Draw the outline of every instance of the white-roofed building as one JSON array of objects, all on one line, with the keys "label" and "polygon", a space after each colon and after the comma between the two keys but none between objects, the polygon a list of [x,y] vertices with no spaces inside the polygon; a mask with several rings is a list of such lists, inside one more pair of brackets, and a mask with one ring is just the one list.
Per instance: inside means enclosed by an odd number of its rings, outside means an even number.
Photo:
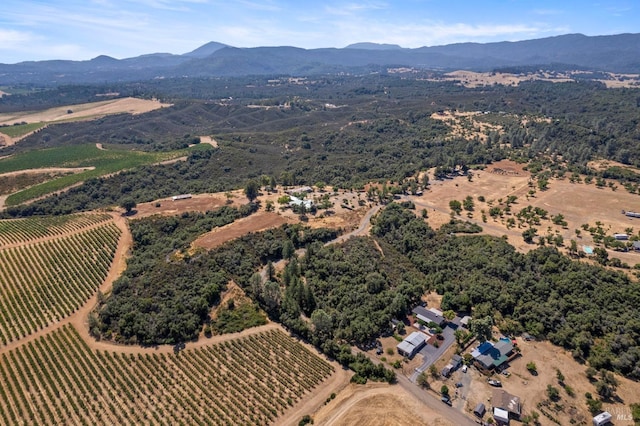
[{"label": "white-roofed building", "polygon": [[414,356],[426,343],[428,336],[420,331],[415,331],[405,338],[402,342],[397,345],[397,349],[399,354],[410,358]]}]

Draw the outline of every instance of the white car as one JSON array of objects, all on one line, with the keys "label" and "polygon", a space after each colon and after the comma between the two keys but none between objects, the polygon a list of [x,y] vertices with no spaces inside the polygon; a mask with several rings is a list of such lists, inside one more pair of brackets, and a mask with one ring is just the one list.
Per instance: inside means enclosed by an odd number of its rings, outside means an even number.
[{"label": "white car", "polygon": [[468,369],[467,365],[464,365],[462,368],[462,372],[465,373],[467,372],[467,367]]}]

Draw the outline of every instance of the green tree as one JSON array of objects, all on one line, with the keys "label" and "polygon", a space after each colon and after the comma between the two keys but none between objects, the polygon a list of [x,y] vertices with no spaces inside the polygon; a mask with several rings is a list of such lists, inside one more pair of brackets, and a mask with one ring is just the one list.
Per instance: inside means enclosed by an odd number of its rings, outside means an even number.
[{"label": "green tree", "polygon": [[441,394],[447,396],[449,395],[449,389],[447,385],[442,385],[441,389],[440,390]]},{"label": "green tree", "polygon": [[522,234],[523,238],[526,243],[530,244],[533,242],[533,238],[535,237],[537,233],[537,229],[535,228],[529,228],[522,232]]},{"label": "green tree", "polygon": [[244,192],[249,201],[252,202],[258,197],[260,187],[258,182],[252,179],[245,185]]},{"label": "green tree", "polygon": [[557,401],[561,398],[560,397],[559,389],[551,385],[547,385],[546,393],[547,393],[548,398],[552,401]]},{"label": "green tree", "polygon": [[125,209],[126,213],[130,214],[133,209],[137,206],[136,202],[130,197],[125,197],[121,202],[120,206]]},{"label": "green tree", "polygon": [[288,260],[292,258],[295,253],[295,248],[293,244],[290,240],[289,241],[288,239],[284,241],[282,249],[282,254],[283,258]]},{"label": "green tree", "polygon": [[451,200],[449,203],[449,205],[450,209],[458,215],[460,215],[462,210],[462,204],[457,200]]},{"label": "green tree", "polygon": [[429,385],[428,378],[426,372],[425,373],[424,371],[420,373],[417,378],[417,384],[423,388],[428,389],[430,388],[430,383]]},{"label": "green tree", "polygon": [[481,343],[488,340],[492,337],[492,332],[493,320],[491,316],[484,316],[484,317],[476,319],[475,318],[470,321],[470,330],[477,338]]},{"label": "green tree", "polygon": [[474,202],[472,197],[471,196],[467,196],[463,201],[463,206],[465,210],[469,211],[473,211],[474,209]]},{"label": "green tree", "polygon": [[321,342],[330,338],[332,334],[333,324],[331,316],[327,312],[320,308],[313,311],[311,317],[311,321],[314,327],[315,333],[319,335]]}]

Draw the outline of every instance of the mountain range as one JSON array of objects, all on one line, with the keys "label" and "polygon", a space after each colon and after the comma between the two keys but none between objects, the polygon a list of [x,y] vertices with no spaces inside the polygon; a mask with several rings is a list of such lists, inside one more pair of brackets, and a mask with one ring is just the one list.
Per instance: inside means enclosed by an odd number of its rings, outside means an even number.
[{"label": "mountain range", "polygon": [[579,33],[516,42],[464,43],[410,49],[390,44],[358,43],[342,48],[305,49],[293,47],[272,47],[238,48],[215,42],[210,42],[186,54],[154,53],[123,59],[117,59],[102,55],[87,61],[52,60],[23,62],[15,64],[0,64],[0,85],[30,84],[51,85],[78,83],[101,83],[142,80],[156,78],[236,76],[251,75],[282,75],[305,76],[346,72],[354,73],[380,71],[390,67],[410,67],[437,70],[458,70],[489,71],[504,67],[548,66],[620,73],[640,73],[640,34],[625,34],[601,36],[586,36]]}]

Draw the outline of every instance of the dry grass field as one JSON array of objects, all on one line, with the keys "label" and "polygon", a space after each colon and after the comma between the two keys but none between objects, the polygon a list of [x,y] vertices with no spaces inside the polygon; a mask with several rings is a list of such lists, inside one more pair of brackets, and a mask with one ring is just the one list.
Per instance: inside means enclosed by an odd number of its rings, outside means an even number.
[{"label": "dry grass field", "polygon": [[172,105],[162,103],[156,100],[149,100],[127,97],[102,101],[51,108],[43,111],[25,111],[0,114],[0,125],[12,125],[16,123],[26,123],[33,127],[28,131],[12,137],[7,132],[3,134],[0,126],[0,147],[12,145],[50,123],[89,120],[107,115],[120,113],[141,114]]},{"label": "dry grass field", "polygon": [[[455,81],[459,81],[461,85],[471,88],[494,85],[498,84],[503,85],[516,86],[525,81],[539,81],[562,82],[574,81],[576,77],[581,73],[578,71],[563,73],[553,73],[540,71],[536,73],[518,74],[491,72],[483,72],[464,71],[460,70],[445,74],[444,80]],[[631,87],[636,87],[640,86],[640,76],[636,74],[619,74],[609,73],[609,78],[598,80],[610,88]]]},{"label": "dry grass field", "polygon": [[[525,253],[538,245],[525,243],[521,234],[529,225],[519,225],[514,215],[527,206],[539,207],[548,211],[549,218],[554,215],[562,214],[567,222],[566,226],[554,225],[551,220],[542,220],[540,224],[535,226],[539,235],[561,235],[564,240],[564,247],[568,247],[571,239],[576,240],[578,246],[596,246],[590,234],[580,228],[584,223],[594,226],[596,222],[600,222],[609,235],[625,232],[629,228],[633,228],[633,233],[640,231],[640,219],[629,218],[620,212],[624,210],[640,210],[640,196],[629,193],[621,187],[614,190],[609,187],[598,188],[594,184],[572,183],[567,179],[551,179],[546,190],[539,190],[521,164],[506,160],[490,165],[484,170],[474,170],[471,181],[463,177],[441,180],[431,180],[430,189],[421,196],[413,196],[409,197],[416,205],[417,214],[423,209],[427,210],[429,224],[435,229],[452,218],[449,202],[453,200],[463,201],[468,195],[474,199],[474,208],[472,212],[463,211],[459,219],[469,220],[482,226],[484,233],[501,237],[506,235],[508,242]],[[500,217],[492,218],[488,212],[492,206],[504,206],[508,196],[516,196],[517,200],[511,206],[511,213],[505,213]],[[640,254],[633,252],[620,252],[609,250],[609,257],[617,257],[631,266],[640,263]],[[515,225],[510,226],[508,222],[511,217],[515,220]],[[581,230],[579,238],[576,233],[575,229]],[[477,197],[484,197],[484,202],[479,201]],[[483,211],[487,222],[482,221]],[[536,193],[528,195],[533,188]]]},{"label": "dry grass field", "polygon": [[33,123],[78,120],[98,117],[104,115],[121,113],[140,114],[164,107],[172,106],[169,104],[164,104],[156,100],[147,100],[129,97],[102,101],[51,108],[43,111],[26,111],[0,114],[0,125],[5,124],[11,125],[17,122]]},{"label": "dry grass field", "polygon": [[316,412],[314,416],[314,424],[325,426],[382,426],[413,425],[418,424],[428,426],[454,426],[450,422],[436,412],[427,408],[407,392],[397,385],[377,384],[373,383],[362,386],[351,384],[338,394],[336,398]]}]

